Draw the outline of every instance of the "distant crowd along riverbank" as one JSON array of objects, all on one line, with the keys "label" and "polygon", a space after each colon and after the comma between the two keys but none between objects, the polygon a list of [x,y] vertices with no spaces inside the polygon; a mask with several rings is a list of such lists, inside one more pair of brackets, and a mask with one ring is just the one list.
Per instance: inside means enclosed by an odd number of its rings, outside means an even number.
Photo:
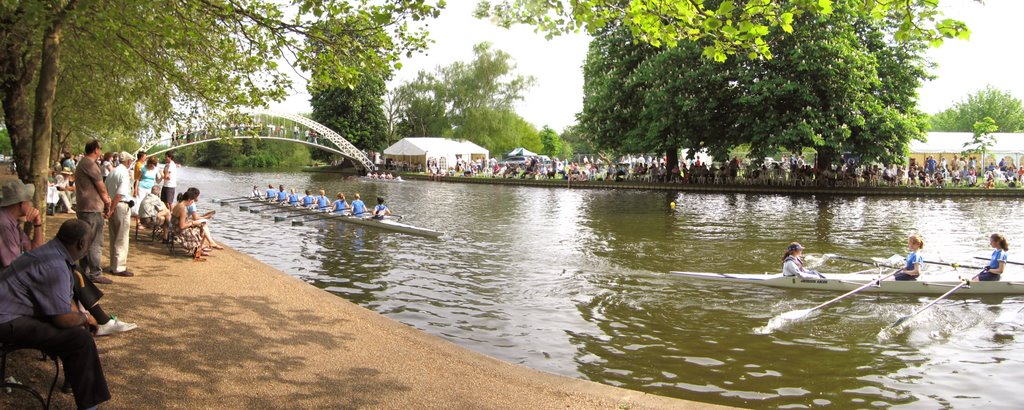
[{"label": "distant crowd along riverbank", "polygon": [[624,189],[693,192],[767,194],[805,195],[925,196],[990,197],[1024,197],[1024,189],[1012,188],[999,188],[987,189],[976,187],[952,187],[939,189],[916,186],[897,186],[893,187],[868,185],[852,186],[822,186],[764,185],[737,183],[706,183],[658,182],[630,179],[617,180],[613,179],[575,181],[568,179],[505,178],[482,176],[465,176],[431,175],[423,173],[399,173],[404,180],[436,181],[443,182],[559,188],[592,189]]}]

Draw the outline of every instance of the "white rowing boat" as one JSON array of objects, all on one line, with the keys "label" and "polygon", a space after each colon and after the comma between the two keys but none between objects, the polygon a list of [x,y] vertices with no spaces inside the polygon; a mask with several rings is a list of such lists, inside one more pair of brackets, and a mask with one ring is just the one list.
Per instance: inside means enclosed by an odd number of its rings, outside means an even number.
[{"label": "white rowing boat", "polygon": [[[778,274],[731,274],[688,272],[672,272],[670,273],[686,279],[743,284],[752,284],[779,288],[847,292],[858,288],[872,281],[878,277],[861,274],[825,274],[825,279],[788,277]],[[940,295],[962,283],[961,277],[970,279],[977,273],[966,272],[938,273],[916,281],[904,281],[886,280],[879,282],[879,286],[869,286],[862,292],[934,295]],[[1013,273],[1008,273],[1009,277],[1004,277],[1002,281],[970,282],[969,287],[958,290],[957,294],[970,294],[1007,295],[1024,294],[1024,282],[1015,282],[1011,279],[1020,277]]]},{"label": "white rowing boat", "polygon": [[391,220],[378,220],[367,218],[351,216],[296,207],[255,199],[249,199],[248,202],[263,205],[267,205],[268,210],[269,208],[288,210],[290,216],[314,216],[318,219],[322,218],[326,220],[338,221],[406,234],[436,238],[444,235],[444,232],[414,226]]}]

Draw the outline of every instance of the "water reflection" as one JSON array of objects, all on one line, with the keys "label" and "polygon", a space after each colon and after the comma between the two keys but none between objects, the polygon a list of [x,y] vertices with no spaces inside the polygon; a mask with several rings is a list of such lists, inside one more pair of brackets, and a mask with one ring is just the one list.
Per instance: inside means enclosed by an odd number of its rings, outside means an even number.
[{"label": "water reflection", "polygon": [[[227,207],[218,208],[216,231],[230,245],[335,294],[400,321],[501,359],[539,369],[669,396],[748,407],[834,406],[839,408],[889,406],[929,408],[1002,405],[1019,407],[1014,381],[1024,355],[1019,336],[1021,322],[1000,325],[992,322],[1006,307],[1019,308],[1024,302],[1020,297],[952,298],[927,311],[891,340],[877,339],[878,330],[930,299],[913,296],[863,295],[825,310],[814,317],[765,336],[751,331],[778,313],[809,307],[829,299],[835,294],[704,284],[672,277],[672,270],[755,273],[779,271],[784,245],[797,239],[816,254],[836,253],[854,257],[886,256],[903,252],[907,234],[923,234],[929,259],[985,255],[987,234],[1005,231],[1014,244],[1024,224],[1020,218],[995,217],[1018,205],[1012,200],[877,198],[572,190],[416,182],[392,183],[345,180],[330,174],[278,173],[234,173],[189,169],[186,178],[202,189],[206,198],[237,196],[268,182],[332,192],[360,192],[365,199],[382,195],[407,222],[448,232],[441,241],[377,231],[331,221],[292,226]],[[824,271],[853,271],[865,268],[859,265],[829,262]]]}]

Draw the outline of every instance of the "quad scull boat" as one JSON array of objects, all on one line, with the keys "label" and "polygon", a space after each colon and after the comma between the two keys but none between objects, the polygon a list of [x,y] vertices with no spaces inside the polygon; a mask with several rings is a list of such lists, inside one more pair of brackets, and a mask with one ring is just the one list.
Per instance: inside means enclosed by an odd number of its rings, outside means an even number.
[{"label": "quad scull boat", "polygon": [[[856,289],[875,280],[877,277],[861,274],[825,274],[825,278],[806,278],[786,276],[779,274],[729,274],[674,271],[670,273],[686,279],[732,283],[744,285],[750,284],[780,288],[846,292]],[[880,281],[877,286],[869,286],[862,292],[933,295],[940,295],[961,284],[963,279],[972,279],[976,272],[945,272],[943,273],[927,274],[917,281],[902,281],[888,280]],[[1018,276],[1012,273],[1000,281],[970,281],[969,286],[959,290],[957,294],[970,294],[1009,295],[1024,294],[1024,282],[1009,280]]]}]

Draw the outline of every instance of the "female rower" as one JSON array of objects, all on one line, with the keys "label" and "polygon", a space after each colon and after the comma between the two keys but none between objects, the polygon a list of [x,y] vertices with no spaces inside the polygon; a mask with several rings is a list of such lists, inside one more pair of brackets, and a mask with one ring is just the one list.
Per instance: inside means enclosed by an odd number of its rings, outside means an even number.
[{"label": "female rower", "polygon": [[813,270],[808,270],[803,267],[803,263],[800,257],[804,248],[804,247],[795,241],[788,246],[783,258],[783,276],[794,276],[804,278],[824,278],[824,276]]},{"label": "female rower", "polygon": [[349,210],[349,206],[347,202],[343,193],[339,192],[337,195],[337,200],[334,201],[333,206],[333,212],[340,214],[345,214]]},{"label": "female rower", "polygon": [[308,208],[313,206],[315,201],[315,197],[313,196],[309,190],[305,190],[305,195],[302,199],[302,206]]},{"label": "female rower", "polygon": [[362,216],[367,210],[364,202],[362,201],[359,193],[354,193],[354,199],[351,204],[352,208],[352,216]]},{"label": "female rower", "polygon": [[277,190],[275,189],[274,188],[272,184],[268,184],[268,189],[264,192],[266,193],[265,200],[269,201],[277,199],[276,198],[277,194]]},{"label": "female rower", "polygon": [[908,239],[908,248],[910,252],[906,258],[906,266],[895,275],[894,279],[900,281],[916,281],[921,272],[921,265],[923,262],[923,257],[917,252],[923,248],[924,244],[923,239],[918,235],[911,235]]},{"label": "female rower", "polygon": [[280,185],[279,190],[277,196],[277,202],[282,203],[286,202],[288,199],[287,197],[288,193],[285,188],[284,185]]},{"label": "female rower", "polygon": [[296,191],[295,188],[292,188],[288,197],[288,201],[289,205],[294,206],[298,206],[299,202],[299,196]]},{"label": "female rower", "polygon": [[329,198],[325,194],[325,190],[319,190],[320,194],[317,198],[317,209],[320,211],[326,211],[330,205]]},{"label": "female rower", "polygon": [[385,200],[381,197],[377,197],[377,205],[373,212],[373,219],[379,220],[383,220],[386,216],[392,214],[391,210],[385,205]]},{"label": "female rower", "polygon": [[1005,237],[999,233],[995,233],[990,236],[990,244],[994,249],[990,262],[976,277],[979,281],[998,281],[1005,269],[1007,259],[1008,243]]}]

